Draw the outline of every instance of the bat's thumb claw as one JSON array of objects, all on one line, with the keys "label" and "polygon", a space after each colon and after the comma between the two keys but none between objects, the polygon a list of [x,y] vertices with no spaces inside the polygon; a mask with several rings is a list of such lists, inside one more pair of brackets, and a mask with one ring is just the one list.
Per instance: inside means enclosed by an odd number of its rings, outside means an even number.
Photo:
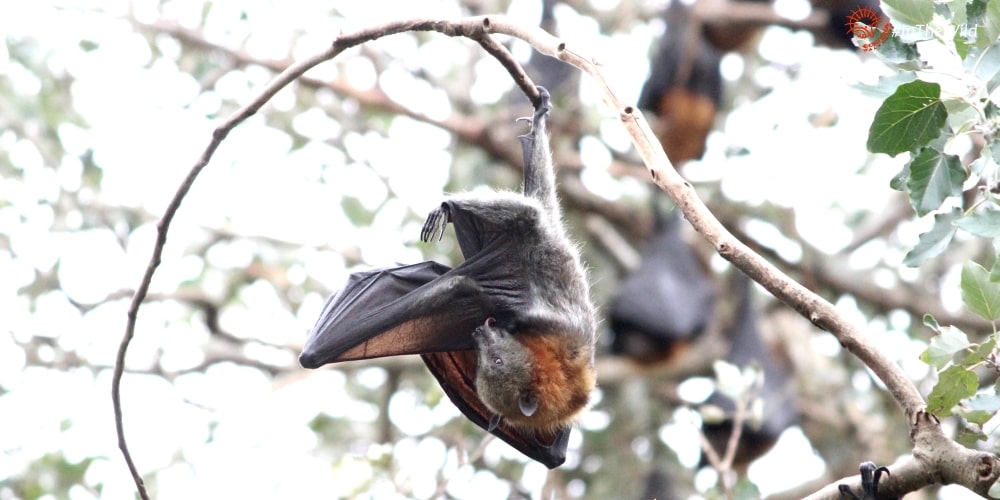
[{"label": "bat's thumb claw", "polygon": [[490,432],[492,432],[496,429],[500,422],[502,418],[500,414],[494,414],[491,418],[489,422],[487,430]]},{"label": "bat's thumb claw", "polygon": [[439,241],[443,238],[448,221],[446,210],[444,204],[429,213],[421,232],[421,241],[425,242],[429,242],[433,240]]}]

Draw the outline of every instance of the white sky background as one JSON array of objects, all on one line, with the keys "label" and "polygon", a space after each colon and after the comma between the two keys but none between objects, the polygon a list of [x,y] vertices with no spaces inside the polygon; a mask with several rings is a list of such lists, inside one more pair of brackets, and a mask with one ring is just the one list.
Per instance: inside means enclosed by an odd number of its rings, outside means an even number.
[{"label": "white sky background", "polygon": [[[74,157],[90,147],[104,174],[99,203],[132,206],[159,214],[210,138],[213,123],[204,116],[218,111],[224,99],[249,100],[269,78],[263,70],[232,71],[208,93],[167,58],[153,61],[151,49],[122,16],[130,9],[144,23],[157,19],[156,2],[90,1],[0,3],[0,33],[11,39],[30,39],[50,55],[49,66],[71,73],[73,104],[90,126],[86,130],[69,124],[58,131],[68,154],[61,165],[48,165],[34,145],[0,129],[0,146],[24,174],[24,182],[0,179],[0,232],[10,236],[13,253],[0,249],[0,385],[11,392],[0,397],[0,479],[17,476],[31,460],[61,449],[70,460],[99,457],[85,481],[104,484],[103,498],[131,498],[134,487],[116,447],[109,396],[110,371],[91,378],[89,369],[61,372],[30,366],[15,342],[44,336],[100,365],[111,365],[124,328],[126,301],[111,302],[83,314],[69,302],[95,303],[116,291],[135,287],[148,260],[156,230],[150,225],[132,233],[124,249],[111,230],[53,231],[51,200],[79,183],[80,165]],[[189,244],[203,240],[205,227],[303,244],[298,271],[336,290],[347,274],[337,250],[356,246],[371,266],[422,260],[412,244],[418,231],[403,219],[437,204],[449,175],[451,139],[447,133],[407,119],[396,119],[385,138],[375,134],[351,136],[343,152],[321,142],[339,133],[340,124],[317,111],[296,117],[292,127],[314,141],[293,151],[291,135],[254,116],[232,133],[199,179],[176,218],[152,291],[172,291],[203,272],[204,261],[183,256]],[[343,374],[321,370],[273,380],[254,369],[221,365],[202,373],[181,376],[172,384],[157,376],[128,375],[124,381],[125,423],[133,456],[144,474],[156,473],[157,498],[303,498],[346,495],[378,474],[362,459],[348,459],[331,468],[332,457],[315,454],[316,437],[306,425],[317,413],[375,419],[375,408],[345,395]],[[799,69],[798,80],[765,68],[755,77],[774,88],[770,95],[734,111],[710,141],[706,159],[685,171],[695,181],[719,180],[728,198],[795,207],[800,234],[824,251],[834,251],[850,239],[842,213],[882,209],[889,195],[888,180],[901,166],[899,159],[869,158],[863,148],[877,103],[849,86],[861,79],[872,82],[887,70],[878,63],[847,52],[812,48],[807,34],[769,28],[760,47],[764,57]],[[258,58],[300,57],[319,51],[336,33],[404,17],[455,17],[460,11],[450,2],[250,2],[216,1],[204,33],[211,41],[238,44],[249,34],[246,50]],[[561,37],[597,57],[623,99],[635,101],[647,71],[646,51],[655,30],[647,27],[607,38],[591,20],[558,10]],[[452,478],[448,492],[459,497],[507,496],[505,488],[491,473],[460,467],[437,439],[404,438],[393,448],[367,452],[395,454],[416,497],[433,493],[440,464]],[[142,369],[158,358],[177,369],[197,364],[207,333],[196,324],[179,321],[179,305],[153,303],[143,306],[128,365]],[[325,298],[313,293],[297,316],[280,312],[273,287],[251,286],[223,319],[230,331],[251,331],[273,344],[301,345]],[[820,474],[822,462],[803,458],[803,438],[796,430],[750,472],[765,492],[788,487],[789,464],[800,468],[796,481]],[[386,38],[376,45],[391,58],[443,73],[441,61],[463,56],[462,41],[445,38],[420,50],[403,38]],[[387,71],[379,81],[391,96],[432,116],[446,116],[450,110],[440,91],[408,85],[407,77]],[[404,392],[389,406],[394,420],[407,435],[418,435],[458,413],[449,403],[416,411]],[[471,95],[487,103],[501,99],[511,86],[505,72],[495,64],[482,66]],[[253,243],[221,245],[205,257],[214,268],[237,269],[249,265]],[[17,290],[58,263],[62,290],[40,297],[33,307]],[[14,62],[0,45],[0,70],[24,96],[38,91],[39,79]],[[368,210],[383,206],[371,227],[354,227],[339,207],[345,193],[357,197]],[[628,190],[606,175],[599,160],[583,176],[593,191],[615,197]],[[908,342],[903,325],[884,326],[887,342],[902,341],[888,354],[912,359],[923,347]],[[196,1],[170,2],[162,13],[194,27],[204,6]],[[347,76],[359,87],[375,83],[372,66],[358,60]],[[839,114],[838,126],[815,129],[808,118],[832,108]],[[606,143],[620,148],[624,135],[604,108]],[[537,6],[516,0],[508,14],[537,23]],[[602,109],[593,85],[585,79],[580,92],[584,106]],[[545,468],[534,463],[526,472],[525,485],[540,489]],[[283,91],[268,107],[290,110],[295,94]],[[751,155],[727,159],[727,148],[754,144]],[[383,477],[372,497],[386,498],[395,490]],[[326,16],[334,5],[352,22],[343,26]],[[691,435],[681,418],[663,432]],[[878,248],[879,257],[902,260],[901,250]],[[738,58],[727,60],[727,77],[742,71]],[[369,377],[373,387],[383,383],[384,373],[375,369]],[[512,454],[496,442],[486,455]],[[584,416],[583,425],[600,425],[600,415]],[[81,50],[80,40],[96,41],[96,51]],[[163,38],[159,48],[170,55],[174,42]],[[240,9],[248,11],[248,22],[234,23]],[[907,245],[912,245],[923,224],[915,224]],[[804,4],[790,0],[782,3],[793,12]],[[315,72],[325,78],[335,71],[330,65]],[[598,140],[594,158],[608,157]],[[205,441],[211,422],[218,422],[211,441]],[[794,256],[796,246],[775,244]],[[72,498],[91,498],[81,487]],[[399,200],[384,204],[390,190]],[[287,44],[304,30],[295,48]],[[217,291],[206,277],[207,293]]]}]

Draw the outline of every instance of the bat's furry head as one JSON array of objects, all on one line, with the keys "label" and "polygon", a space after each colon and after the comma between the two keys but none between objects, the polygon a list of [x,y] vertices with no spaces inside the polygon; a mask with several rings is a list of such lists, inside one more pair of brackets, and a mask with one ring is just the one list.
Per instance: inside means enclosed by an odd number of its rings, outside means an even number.
[{"label": "bat's furry head", "polygon": [[488,318],[484,324],[476,328],[473,334],[477,349],[478,365],[476,379],[477,392],[484,403],[497,413],[511,420],[531,417],[538,409],[539,403],[532,386],[534,366],[531,353],[505,329],[496,327],[494,318]]},{"label": "bat's furry head", "polygon": [[506,329],[498,326],[492,317],[473,332],[478,360],[476,387],[480,399],[510,425],[548,431],[567,426],[586,406],[595,384],[595,378],[590,355],[567,348],[557,335],[513,335]]}]

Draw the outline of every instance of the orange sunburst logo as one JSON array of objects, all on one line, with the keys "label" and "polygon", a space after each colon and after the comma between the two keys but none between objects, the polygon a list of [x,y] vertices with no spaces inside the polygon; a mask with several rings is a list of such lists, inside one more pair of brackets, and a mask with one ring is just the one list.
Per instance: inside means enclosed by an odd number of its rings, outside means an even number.
[{"label": "orange sunburst logo", "polygon": [[880,23],[879,17],[875,10],[869,7],[857,7],[848,15],[848,19],[846,24],[848,28],[847,32],[856,38],[869,41],[861,46],[865,51],[869,51],[873,50],[879,46],[886,40],[891,32],[893,27],[890,22],[886,22],[881,28],[881,34],[875,41],[876,30]]}]

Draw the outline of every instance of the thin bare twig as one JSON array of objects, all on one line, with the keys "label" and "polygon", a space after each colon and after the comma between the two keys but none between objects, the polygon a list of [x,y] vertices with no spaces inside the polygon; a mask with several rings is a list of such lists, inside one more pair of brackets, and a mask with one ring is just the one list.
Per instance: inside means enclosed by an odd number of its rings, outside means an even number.
[{"label": "thin bare twig", "polygon": [[[178,209],[200,173],[207,165],[222,142],[235,127],[254,114],[280,90],[312,68],[335,57],[348,48],[385,36],[410,31],[437,31],[450,36],[464,36],[480,42],[492,53],[500,54],[506,53],[506,61],[516,64],[506,51],[489,37],[490,18],[482,17],[453,22],[434,20],[408,20],[389,23],[338,37],[329,48],[313,56],[294,64],[283,71],[273,80],[249,103],[241,108],[215,128],[211,140],[174,195],[157,225],[157,236],[152,255],[128,309],[126,328],[117,352],[111,394],[118,444],[137,488],[140,497],[145,500],[149,498],[144,482],[129,451],[124,429],[121,393],[121,383],[125,369],[127,350],[134,336],[139,309],[146,297],[154,274],[161,261],[169,227]],[[531,81],[521,69],[514,77],[516,81],[528,85]]]},{"label": "thin bare twig", "polygon": [[126,356],[130,342],[134,337],[139,308],[146,297],[154,274],[161,261],[169,227],[182,201],[189,191],[197,177],[210,160],[219,146],[233,128],[254,114],[282,88],[309,69],[330,58],[346,48],[335,43],[327,50],[290,67],[264,88],[260,95],[235,113],[216,128],[210,142],[175,194],[157,225],[157,237],[150,260],[128,308],[126,329],[117,353],[112,382],[112,399],[118,443],[141,498],[145,500],[149,498],[143,480],[129,452],[124,432],[121,398],[121,382],[125,368]]}]

